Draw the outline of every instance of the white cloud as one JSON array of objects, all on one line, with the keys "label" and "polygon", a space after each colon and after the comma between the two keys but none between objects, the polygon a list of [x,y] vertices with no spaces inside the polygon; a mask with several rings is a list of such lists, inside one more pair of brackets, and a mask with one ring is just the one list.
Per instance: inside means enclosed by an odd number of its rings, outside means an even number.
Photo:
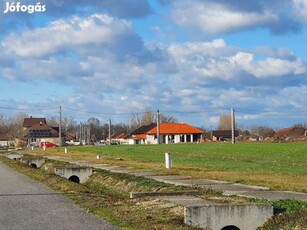
[{"label": "white cloud", "polygon": [[[202,80],[219,79],[226,80],[239,79],[244,73],[257,78],[263,78],[280,77],[290,75],[299,75],[307,72],[306,64],[301,59],[290,56],[288,52],[279,49],[275,50],[270,48],[270,52],[262,52],[263,58],[258,60],[252,52],[244,52],[237,49],[230,49],[222,39],[211,42],[196,42],[192,43],[171,45],[168,49],[176,63],[181,73],[190,76],[190,81],[195,82]],[[255,53],[258,55],[262,50],[259,50]],[[263,56],[269,54],[272,56]]]},{"label": "white cloud", "polygon": [[307,0],[293,0],[294,4],[294,10],[303,20],[307,20]]},{"label": "white cloud", "polygon": [[131,26],[127,21],[115,19],[109,16],[100,14],[94,14],[85,19],[80,17],[75,16],[67,20],[58,20],[51,23],[46,27],[42,28],[37,28],[33,30],[28,30],[19,35],[20,34],[12,34],[5,38],[2,44],[3,48],[9,52],[12,52],[21,57],[39,57],[52,54],[72,47],[90,44],[102,44],[106,43],[109,44],[114,42],[118,36],[129,33],[133,33]]},{"label": "white cloud", "polygon": [[216,34],[225,33],[238,30],[242,28],[248,28],[265,24],[266,23],[278,20],[278,16],[273,13],[273,12],[266,10],[262,12],[252,12],[242,11],[230,9],[227,5],[214,2],[204,1],[205,2],[197,1],[190,1],[185,3],[181,2],[175,6],[177,6],[173,13],[173,18],[176,23],[182,26],[191,27],[196,27],[202,30],[203,32],[208,33]]},{"label": "white cloud", "polygon": [[241,69],[258,78],[274,77],[283,76],[291,74],[297,75],[306,73],[307,69],[305,63],[300,59],[291,60],[275,58],[266,58],[263,60],[255,60],[253,54],[240,52],[231,58],[233,62],[237,63],[237,66],[241,68]]}]

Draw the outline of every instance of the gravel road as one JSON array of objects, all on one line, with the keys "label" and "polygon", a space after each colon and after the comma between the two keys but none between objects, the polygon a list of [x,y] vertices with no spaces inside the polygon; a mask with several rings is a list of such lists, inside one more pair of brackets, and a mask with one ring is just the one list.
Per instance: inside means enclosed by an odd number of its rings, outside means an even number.
[{"label": "gravel road", "polygon": [[111,225],[102,219],[86,212],[75,205],[69,199],[45,186],[17,172],[0,162],[0,230],[36,230],[40,229],[47,230],[69,230],[92,230],[96,229],[105,230],[114,230],[119,228]]}]

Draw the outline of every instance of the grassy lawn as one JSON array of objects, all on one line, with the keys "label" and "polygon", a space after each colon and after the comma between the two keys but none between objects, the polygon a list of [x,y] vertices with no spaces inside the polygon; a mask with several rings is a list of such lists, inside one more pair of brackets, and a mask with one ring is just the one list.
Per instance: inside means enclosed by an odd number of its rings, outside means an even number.
[{"label": "grassy lawn", "polygon": [[[196,178],[203,178],[223,180],[258,185],[266,186],[277,189],[307,192],[307,143],[241,143],[233,145],[228,143],[212,144],[183,144],[163,145],[103,146],[96,147],[92,146],[76,147],[68,147],[68,154],[65,154],[63,148],[55,148],[44,151],[40,149],[34,150],[36,153],[58,155],[97,162],[151,169],[166,173],[173,173],[185,175],[190,175]],[[169,170],[165,169],[164,162],[165,152],[170,152],[172,157],[173,164],[173,168]],[[100,155],[101,159],[97,160],[95,155]],[[118,158],[122,158],[119,162]]]}]

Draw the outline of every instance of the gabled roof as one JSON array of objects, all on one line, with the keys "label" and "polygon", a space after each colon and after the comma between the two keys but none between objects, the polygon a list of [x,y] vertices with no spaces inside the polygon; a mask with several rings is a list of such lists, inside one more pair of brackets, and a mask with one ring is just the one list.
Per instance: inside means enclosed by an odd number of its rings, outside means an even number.
[{"label": "gabled roof", "polygon": [[[203,131],[192,126],[188,124],[184,123],[163,123],[161,124],[160,125],[160,134],[199,134],[203,134]],[[154,128],[147,132],[147,134],[153,135],[157,134],[157,127]]]},{"label": "gabled roof", "polygon": [[157,126],[156,123],[152,123],[148,125],[144,125],[140,127],[132,132],[130,133],[133,135],[144,134],[146,133],[152,129]]},{"label": "gabled roof", "polygon": [[28,128],[27,129],[25,132],[25,136],[28,137],[32,138],[41,137],[58,137],[59,135],[59,133],[57,129],[46,124],[38,123],[39,124],[35,124]]},{"label": "gabled roof", "polygon": [[147,138],[146,134],[137,134],[139,135],[134,135],[132,138],[132,139],[137,140],[142,140]]},{"label": "gabled roof", "polygon": [[75,140],[76,138],[76,134],[71,132],[65,132],[64,134],[65,138],[67,141],[71,140]]},{"label": "gabled roof", "polygon": [[111,138],[116,139],[120,139],[125,137],[127,135],[124,133],[119,133],[117,134],[113,134],[111,137]]},{"label": "gabled roof", "polygon": [[44,118],[35,118],[32,117],[28,118],[24,118],[23,127],[26,128],[33,126],[33,125],[43,123],[41,124],[46,124],[46,119]]},{"label": "gabled roof", "polygon": [[[227,138],[231,138],[232,136],[232,131],[230,130],[215,130],[217,131],[212,131],[212,136],[214,136],[220,138],[220,137]],[[235,130],[235,136],[238,136],[239,134],[238,130]]]}]

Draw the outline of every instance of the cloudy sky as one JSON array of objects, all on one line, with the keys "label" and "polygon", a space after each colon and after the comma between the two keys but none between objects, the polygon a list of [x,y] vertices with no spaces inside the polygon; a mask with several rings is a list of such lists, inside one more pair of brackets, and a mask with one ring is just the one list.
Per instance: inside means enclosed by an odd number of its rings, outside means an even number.
[{"label": "cloudy sky", "polygon": [[[258,125],[269,125],[275,128],[289,126],[299,122],[306,122],[307,110],[307,0],[260,0],[256,1],[236,0],[93,0],[89,1],[73,0],[28,0],[20,1],[20,7],[17,11],[16,1],[0,0],[2,7],[0,14],[0,113],[10,116],[20,112],[35,116],[58,116],[59,105],[63,107],[63,115],[73,117],[79,121],[95,116],[105,123],[109,118],[115,122],[127,122],[132,112],[159,109],[162,113],[176,117],[179,121],[209,128],[214,128],[220,115],[230,113],[231,108],[235,109],[238,123],[243,126]],[[7,4],[12,11],[5,13]],[[29,11],[36,5],[35,12]],[[28,12],[20,11],[28,8]]]}]

